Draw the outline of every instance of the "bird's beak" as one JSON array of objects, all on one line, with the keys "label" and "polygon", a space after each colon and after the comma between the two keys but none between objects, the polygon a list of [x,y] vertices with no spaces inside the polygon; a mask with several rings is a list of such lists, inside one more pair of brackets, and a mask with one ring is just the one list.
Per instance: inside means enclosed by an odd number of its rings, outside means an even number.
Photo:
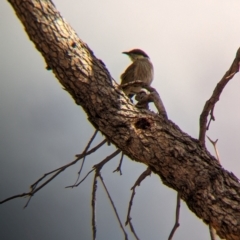
[{"label": "bird's beak", "polygon": [[124,54],[128,55],[130,53],[126,52],[122,52],[122,54]]}]

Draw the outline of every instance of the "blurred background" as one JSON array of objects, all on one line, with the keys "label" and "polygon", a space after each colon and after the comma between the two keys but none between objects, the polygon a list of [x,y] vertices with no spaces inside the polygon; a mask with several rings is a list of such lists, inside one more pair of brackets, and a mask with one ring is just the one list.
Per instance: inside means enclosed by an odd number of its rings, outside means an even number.
[{"label": "blurred background", "polygon": [[[198,138],[199,116],[206,101],[210,96],[217,83],[229,68],[240,45],[239,16],[240,5],[238,1],[208,0],[201,1],[125,0],[104,0],[100,1],[88,0],[54,0],[56,7],[75,30],[81,39],[86,42],[98,58],[104,62],[115,80],[119,82],[119,76],[130,63],[129,59],[120,52],[140,47],[150,56],[155,68],[155,78],[153,84],[160,94],[168,113],[169,118],[183,130],[194,138]],[[0,1],[0,29],[1,33],[0,44],[0,157],[0,200],[29,190],[29,186],[44,174],[73,160],[76,153],[82,152],[94,131],[84,112],[62,88],[51,71],[47,71],[45,62],[25,33],[23,27],[7,1]],[[93,173],[78,188],[64,189],[75,182],[80,165],[79,163],[65,171],[35,195],[27,208],[22,209],[28,199],[15,199],[0,206],[0,239],[4,240],[77,239],[92,239],[91,224],[91,198]],[[132,221],[140,239],[167,239],[175,220],[176,192],[164,186],[156,175],[144,179],[141,186],[137,188],[132,211]],[[240,78],[238,73],[228,84],[215,108],[216,121],[212,123],[207,135],[214,140],[219,139],[218,147],[223,167],[240,177],[239,149],[240,135],[240,117],[239,104]],[[145,170],[146,166],[124,158],[122,167],[123,175],[112,173],[119,164],[120,154],[103,168],[102,175],[117,207],[121,220],[125,222],[129,200],[131,193],[130,189],[140,174]],[[102,186],[99,181],[97,193],[97,240],[110,239],[119,240],[124,238]],[[180,227],[174,235],[175,240],[196,239],[194,240],[210,239],[207,226],[189,210],[182,201],[180,220]],[[87,157],[82,176],[86,174],[95,164],[114,151],[114,146],[106,146],[95,154]],[[92,145],[94,146],[103,139],[100,132]],[[213,147],[208,143],[208,150],[214,155]],[[130,239],[135,239],[126,227]]]}]

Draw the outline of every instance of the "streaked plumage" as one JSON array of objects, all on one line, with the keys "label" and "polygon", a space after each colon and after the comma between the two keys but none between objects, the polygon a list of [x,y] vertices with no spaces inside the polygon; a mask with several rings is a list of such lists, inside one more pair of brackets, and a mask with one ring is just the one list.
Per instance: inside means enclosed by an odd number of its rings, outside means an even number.
[{"label": "streaked plumage", "polygon": [[[154,73],[153,66],[147,54],[143,51],[139,49],[134,49],[128,52],[123,52],[123,53],[128,55],[133,62],[125,71],[121,76],[121,85],[134,81],[139,80],[143,81],[145,84],[150,85],[152,82]],[[141,87],[136,87],[130,86],[122,89],[125,93],[125,94],[131,97],[133,95],[137,93],[141,90]]]}]

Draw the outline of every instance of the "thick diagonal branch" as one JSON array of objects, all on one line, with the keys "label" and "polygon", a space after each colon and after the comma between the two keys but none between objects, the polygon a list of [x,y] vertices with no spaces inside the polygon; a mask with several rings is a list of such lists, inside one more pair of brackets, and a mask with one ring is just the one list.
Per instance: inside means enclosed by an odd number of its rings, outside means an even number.
[{"label": "thick diagonal branch", "polygon": [[113,80],[102,61],[98,60],[86,44],[82,42],[74,31],[55,8],[51,1],[47,0],[43,1],[31,0],[9,0],[16,12],[30,38],[46,60],[46,65],[50,67],[58,80],[71,95],[77,104],[82,106],[93,126],[100,131],[127,156],[150,167],[152,171],[159,175],[164,184],[178,191],[181,197],[195,214],[205,222],[212,225],[220,236],[230,240],[240,240],[240,184],[235,176],[222,168],[215,158],[202,147],[199,142],[183,132],[172,122],[162,116],[146,110],[138,109],[132,105],[123,92],[117,88],[117,84]]}]

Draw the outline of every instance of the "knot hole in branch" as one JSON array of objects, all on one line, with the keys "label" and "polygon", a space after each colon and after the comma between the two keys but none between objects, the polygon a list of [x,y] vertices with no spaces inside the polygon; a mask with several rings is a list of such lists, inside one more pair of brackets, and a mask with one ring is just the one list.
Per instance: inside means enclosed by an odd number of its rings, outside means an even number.
[{"label": "knot hole in branch", "polygon": [[140,120],[139,118],[135,124],[135,127],[138,129],[143,129],[144,130],[149,129],[151,125],[149,121],[145,118],[140,118]]}]

